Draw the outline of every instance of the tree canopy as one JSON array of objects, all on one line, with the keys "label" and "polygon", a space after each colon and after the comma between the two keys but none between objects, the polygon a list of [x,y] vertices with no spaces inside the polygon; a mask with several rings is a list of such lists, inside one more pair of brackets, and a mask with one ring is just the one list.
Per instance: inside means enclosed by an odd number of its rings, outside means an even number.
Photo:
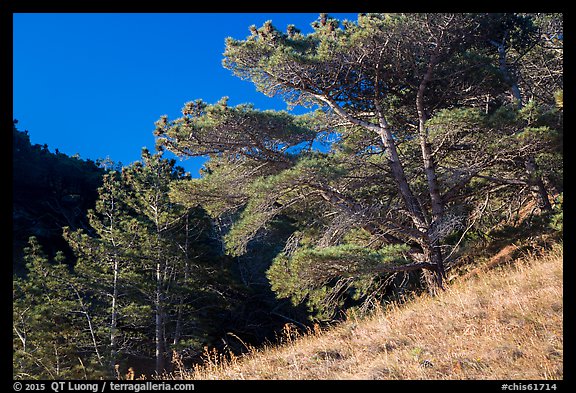
[{"label": "tree canopy", "polygon": [[[528,78],[520,73],[526,60],[546,57],[538,52],[546,48],[537,16],[518,14],[461,14],[360,14],[357,22],[338,21],[323,13],[312,25],[315,31],[305,35],[293,25],[283,33],[269,21],[260,27],[250,26],[251,35],[243,40],[227,38],[223,65],[239,77],[253,82],[258,90],[269,96],[281,96],[289,106],[317,107],[305,117],[276,112],[286,123],[274,123],[274,133],[268,130],[267,112],[260,115],[258,126],[240,116],[245,106],[230,108],[221,102],[195,111],[190,103],[183,108],[183,117],[172,121],[164,117],[157,124],[158,146],[186,156],[207,154],[210,158],[201,179],[174,186],[172,193],[178,201],[204,204],[214,217],[230,217],[225,240],[228,252],[235,256],[245,253],[250,242],[265,234],[268,224],[277,219],[287,220],[295,227],[292,241],[274,262],[269,277],[281,295],[303,300],[331,279],[329,288],[339,288],[333,282],[368,271],[378,275],[421,270],[431,293],[442,287],[447,264],[455,251],[457,235],[473,225],[486,200],[493,202],[496,189],[501,203],[515,203],[529,193],[543,210],[550,210],[550,195],[561,163],[557,142],[561,139],[561,113],[548,96],[527,98]],[[329,135],[335,136],[328,153],[313,148],[314,142]],[[558,89],[562,87],[556,75],[545,82]],[[254,143],[255,128],[267,135]],[[308,132],[292,125],[305,120]],[[308,148],[289,149],[306,140]],[[227,147],[222,144],[222,135],[230,136]],[[289,279],[293,275],[318,279]],[[328,298],[335,293],[323,290]]]}]

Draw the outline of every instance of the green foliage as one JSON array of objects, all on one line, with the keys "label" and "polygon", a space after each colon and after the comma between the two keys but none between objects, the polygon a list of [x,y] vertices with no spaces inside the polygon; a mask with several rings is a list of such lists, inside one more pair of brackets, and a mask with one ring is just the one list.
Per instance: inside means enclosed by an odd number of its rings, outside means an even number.
[{"label": "green foliage", "polygon": [[[305,168],[303,154],[293,167],[263,179],[256,177],[248,187],[243,209],[226,238],[230,251],[236,254],[245,252],[247,242],[265,230],[267,222],[279,214],[289,215],[302,228],[312,226],[317,234],[311,243],[320,249],[340,246],[349,232],[359,228],[370,228],[371,245],[380,240],[379,246],[408,243],[419,248],[424,242],[403,212],[412,192],[419,204],[427,209],[433,192],[437,192],[443,204],[441,216],[425,231],[429,241],[456,244],[466,226],[483,225],[486,217],[492,225],[506,219],[505,206],[520,204],[528,192],[542,194],[542,177],[561,185],[560,167],[561,121],[557,114],[533,99],[520,109],[505,97],[514,83],[500,48],[509,48],[508,55],[521,57],[533,48],[538,36],[533,17],[515,14],[361,14],[357,23],[331,23],[329,15],[322,15],[313,25],[315,31],[307,35],[287,36],[274,29],[273,39],[263,34],[273,26],[269,23],[260,29],[252,28],[253,36],[244,41],[227,39],[223,64],[240,77],[252,80],[259,90],[268,95],[281,95],[289,105],[316,103],[324,109],[326,124],[345,124],[334,127],[341,136],[326,156],[316,158],[315,167]],[[293,280],[305,282],[306,273],[321,271],[337,280],[338,274],[328,274],[337,262],[299,265],[298,247],[293,257],[280,256],[275,266],[285,266],[294,259]],[[373,131],[384,124],[391,128],[396,146],[401,147],[400,169],[389,164],[392,158],[382,146],[384,136]],[[313,293],[305,285],[292,293],[296,300],[326,298],[327,287],[338,287],[332,282]],[[290,292],[279,267],[270,277],[274,289],[286,297]],[[430,149],[434,162],[424,178],[421,163],[425,149]],[[409,190],[397,188],[403,176],[407,177]],[[322,260],[319,255],[305,255],[310,260]],[[378,237],[379,232],[387,234],[386,241]],[[499,187],[498,197],[493,196],[494,187]]]},{"label": "green foliage", "polygon": [[[218,285],[213,286],[219,279],[224,281],[226,271],[214,271],[214,264],[218,262],[210,240],[211,233],[210,224],[202,210],[174,203],[170,198],[169,193],[172,182],[188,180],[181,167],[175,167],[175,160],[163,159],[161,152],[153,155],[143,149],[142,161],[125,168],[118,180],[125,196],[120,200],[130,211],[125,218],[119,217],[119,242],[108,243],[108,250],[128,258],[120,270],[124,276],[123,287],[132,290],[131,295],[123,299],[134,311],[147,306],[151,312],[141,315],[143,333],[148,337],[147,348],[152,353],[151,345],[155,340],[149,335],[155,331],[163,335],[160,357],[165,358],[170,352],[169,343],[174,343],[175,348],[182,348],[181,340],[200,343],[211,330],[197,310],[210,304],[214,323],[217,314],[225,305],[219,298]],[[130,327],[123,321],[136,320],[132,314],[121,315],[120,326]],[[193,353],[197,348],[186,348]]]},{"label": "green foliage", "polygon": [[[144,148],[141,161],[124,168],[121,173],[111,171],[104,176],[95,208],[89,212],[90,227],[94,234],[81,230],[64,229],[64,236],[78,258],[73,275],[66,278],[75,280],[79,298],[90,304],[92,319],[95,350],[99,352],[100,366],[110,376],[115,376],[115,365],[129,361],[130,356],[153,357],[156,350],[160,350],[157,367],[161,367],[173,349],[181,351],[184,358],[192,356],[211,340],[226,316],[226,311],[230,304],[222,294],[231,279],[226,269],[215,269],[219,264],[219,254],[212,239],[211,223],[201,209],[175,203],[168,197],[172,182],[190,180],[182,169],[175,166],[175,160],[164,159],[160,153],[152,155]],[[100,371],[86,367],[89,375]]]},{"label": "green foliage", "polygon": [[256,161],[237,159],[230,160],[220,157],[213,157],[203,168],[201,178],[182,181],[174,181],[169,192],[170,198],[177,203],[190,207],[202,206],[213,218],[234,214],[245,204],[248,198],[247,185],[256,178],[265,174],[273,173],[277,171],[272,165],[263,164]]},{"label": "green foliage", "polygon": [[[545,183],[561,191],[562,115],[541,98],[523,102],[518,95],[550,83],[544,76],[532,79],[531,70],[522,80],[533,84],[519,87],[519,70],[527,70],[533,60],[558,70],[552,47],[541,52],[535,45],[541,38],[539,29],[556,27],[548,18],[527,14],[460,14],[359,14],[358,22],[338,21],[324,13],[312,25],[315,31],[304,35],[291,24],[285,34],[268,21],[261,27],[250,26],[251,36],[244,40],[227,38],[223,65],[241,78],[251,80],[259,91],[270,96],[279,95],[290,105],[319,105],[320,109],[302,125],[318,137],[323,131],[336,136],[328,153],[314,154],[304,148],[289,155],[278,146],[290,146],[289,142],[269,145],[271,136],[286,142],[293,136],[307,135],[285,122],[262,134],[252,132],[252,124],[237,120],[230,139],[239,147],[223,146],[219,138],[222,119],[210,123],[209,108],[219,113],[223,110],[237,118],[240,107],[209,106],[197,101],[184,111],[185,118],[169,123],[164,118],[159,125],[159,144],[181,155],[213,154],[201,179],[177,184],[172,191],[174,198],[187,204],[189,200],[205,204],[212,217],[226,222],[223,233],[227,253],[237,257],[248,256],[252,245],[264,240],[275,220],[286,219],[296,230],[267,273],[273,288],[280,296],[308,302],[313,309],[323,303],[328,315],[343,304],[341,299],[351,299],[349,288],[371,288],[370,277],[376,276],[374,262],[393,247],[411,247],[400,266],[416,260],[442,257],[432,249],[451,250],[473,234],[481,237],[484,230],[512,219],[511,211],[520,209],[527,197],[545,199]],[[189,123],[195,124],[184,131],[197,137],[194,141],[173,131]],[[262,142],[258,147],[236,137],[237,133],[249,135]],[[371,275],[358,268],[360,262],[373,270]]]},{"label": "green foliage", "polygon": [[127,191],[122,185],[119,172],[111,171],[104,176],[103,184],[99,189],[99,197],[95,209],[88,214],[90,225],[97,236],[90,236],[82,230],[71,231],[70,228],[64,228],[64,237],[78,258],[74,271],[81,285],[83,295],[99,306],[93,311],[101,318],[97,321],[99,340],[103,356],[106,360],[109,375],[113,375],[114,366],[119,361],[118,354],[119,348],[125,351],[134,350],[135,346],[126,336],[125,329],[134,330],[146,325],[146,304],[140,300],[141,294],[134,283],[138,283],[144,279],[137,261],[139,257],[135,243],[135,234],[138,230],[138,223],[127,205]]},{"label": "green foliage", "polygon": [[292,168],[283,171],[275,175],[257,177],[247,188],[249,199],[239,217],[224,238],[227,248],[232,255],[242,255],[246,250],[247,245],[260,231],[265,229],[268,222],[280,214],[297,215],[304,211],[309,212],[309,206],[320,199],[322,190],[330,187],[333,180],[346,173],[346,168],[331,157],[321,154],[314,154],[310,153],[301,157]]},{"label": "green foliage", "polygon": [[13,377],[17,379],[80,379],[85,377],[85,364],[95,364],[91,376],[96,377],[103,368],[90,335],[90,308],[79,295],[79,285],[76,279],[71,275],[60,253],[54,262],[50,262],[36,239],[32,236],[25,251],[27,278],[13,277]]},{"label": "green foliage", "polygon": [[305,142],[311,142],[316,135],[306,125],[309,121],[309,116],[294,116],[282,111],[258,111],[248,104],[242,104],[232,108],[227,105],[227,97],[216,104],[209,105],[199,100],[187,103],[182,110],[183,117],[169,122],[166,117],[162,117],[156,124],[157,148],[168,148],[182,154],[191,156],[202,155],[224,155],[231,158],[242,156],[259,160],[270,160],[284,162],[289,162],[290,156],[284,152],[290,148]]},{"label": "green foliage", "polygon": [[344,304],[346,300],[358,300],[368,295],[379,282],[375,278],[381,275],[391,266],[396,266],[406,263],[407,245],[391,245],[375,250],[370,249],[362,245],[345,243],[336,246],[321,248],[300,248],[292,254],[280,253],[275,259],[267,274],[272,284],[272,289],[282,298],[290,298],[295,305],[305,301],[315,318],[322,319],[330,319]]},{"label": "green foliage", "polygon": [[554,204],[549,226],[554,230],[561,233],[563,232],[563,193],[560,193],[556,199]]}]

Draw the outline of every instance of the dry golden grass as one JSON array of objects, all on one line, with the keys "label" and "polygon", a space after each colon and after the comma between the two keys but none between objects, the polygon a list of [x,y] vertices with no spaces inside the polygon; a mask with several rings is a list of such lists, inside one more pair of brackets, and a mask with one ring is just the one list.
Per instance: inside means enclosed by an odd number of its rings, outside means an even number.
[{"label": "dry golden grass", "polygon": [[171,376],[176,378],[195,379],[387,379],[563,379],[563,298],[562,294],[563,252],[560,244],[542,258],[529,257],[467,279],[456,279],[443,294],[434,298],[424,295],[402,305],[394,305],[365,319],[348,321],[324,332],[317,329],[299,338],[287,324],[282,345],[251,349],[249,354],[225,359],[221,354],[207,352],[205,364],[192,370],[183,370]]}]

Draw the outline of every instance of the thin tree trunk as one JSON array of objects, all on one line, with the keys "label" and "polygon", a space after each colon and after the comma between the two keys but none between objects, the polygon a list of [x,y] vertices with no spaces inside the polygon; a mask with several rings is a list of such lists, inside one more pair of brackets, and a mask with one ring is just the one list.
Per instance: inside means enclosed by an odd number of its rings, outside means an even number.
[{"label": "thin tree trunk", "polygon": [[[184,286],[188,282],[189,272],[189,216],[187,213],[185,221],[185,233],[184,256],[185,260],[184,269]],[[179,342],[182,334],[182,309],[184,305],[184,298],[182,295],[179,300],[175,331],[174,332],[173,346],[177,346]]]},{"label": "thin tree trunk", "polygon": [[14,330],[18,336],[22,344],[23,348],[23,352],[25,353],[27,352],[27,348],[26,344],[27,340],[27,336],[24,330],[21,333],[13,323],[13,328]]},{"label": "thin tree trunk", "polygon": [[418,230],[425,232],[427,229],[427,225],[422,210],[418,201],[412,192],[409,185],[399,158],[394,140],[392,134],[388,128],[383,128],[379,134],[388,154],[388,162],[394,178],[407,209],[411,213],[411,217]]},{"label": "thin tree trunk", "polygon": [[[381,139],[389,160],[389,165],[406,206],[410,212],[414,223],[418,229],[423,232],[427,229],[427,225],[424,214],[418,201],[412,192],[406,178],[405,173],[400,161],[393,136],[380,103],[380,76],[381,70],[380,63],[381,57],[375,66],[376,76],[374,87],[374,96],[373,101],[378,119],[379,130],[377,132]],[[419,93],[424,91],[426,81],[423,81],[420,87]],[[429,79],[431,75],[431,65],[425,77]]]},{"label": "thin tree trunk", "polygon": [[506,52],[506,45],[507,33],[503,38],[501,42],[491,41],[492,45],[493,45],[497,48],[499,59],[499,69],[504,80],[510,87],[510,91],[516,103],[518,109],[522,108],[523,104],[522,97],[518,84],[513,76],[510,72],[507,65]]},{"label": "thin tree trunk", "polygon": [[424,96],[428,82],[431,80],[433,69],[438,59],[434,54],[430,60],[427,70],[419,86],[416,98],[416,104],[419,121],[419,137],[424,170],[427,180],[431,202],[433,221],[438,220],[443,214],[444,209],[436,174],[436,168],[429,141],[428,140],[428,130],[426,125],[427,115],[424,104]]},{"label": "thin tree trunk", "polygon": [[178,306],[178,309],[176,323],[174,334],[173,343],[172,343],[175,347],[179,342],[181,337],[182,325],[182,308],[184,303],[184,299],[180,298]]},{"label": "thin tree trunk", "polygon": [[162,295],[162,283],[161,264],[158,260],[156,270],[156,286],[155,309],[155,342],[156,372],[159,374],[163,372],[164,368],[164,342],[163,325],[164,323],[163,318]]},{"label": "thin tree trunk", "polygon": [[118,283],[119,263],[117,258],[115,257],[113,267],[113,290],[111,304],[111,311],[110,334],[110,366],[113,371],[115,370],[116,361],[117,353],[117,322],[118,314],[117,310],[118,288]]},{"label": "thin tree trunk", "polygon": [[155,311],[155,347],[156,373],[161,374],[164,370],[165,366],[164,362],[165,348],[164,324],[163,293],[163,284],[167,266],[166,262],[162,263],[163,258],[161,246],[162,230],[160,224],[159,209],[158,202],[160,198],[158,194],[158,190],[157,190],[154,206],[154,220],[156,232],[156,276]]},{"label": "thin tree trunk", "polygon": [[380,108],[377,97],[373,100],[378,114],[378,120],[379,124],[376,124],[355,118],[338,105],[333,99],[319,94],[312,93],[313,96],[326,103],[339,116],[350,123],[364,128],[379,135],[384,146],[390,168],[394,179],[398,186],[402,198],[405,204],[410,217],[418,229],[424,233],[427,229],[426,222],[422,210],[418,201],[412,192],[406,179],[404,171],[400,161],[393,136]]},{"label": "thin tree trunk", "polygon": [[92,323],[90,316],[90,314],[87,309],[82,299],[82,297],[78,290],[71,284],[69,284],[70,287],[74,292],[76,296],[81,310],[80,313],[84,315],[86,318],[88,326],[88,329],[90,333],[95,354],[96,354],[99,364],[103,366],[102,358],[99,351],[94,329]]},{"label": "thin tree trunk", "polygon": [[[390,157],[389,162],[393,174],[405,203],[412,214],[414,223],[420,232],[427,233],[430,226],[426,223],[424,215],[418,201],[412,192],[407,181],[397,153],[395,144],[392,138],[390,131],[386,128],[381,135],[384,144]],[[445,272],[442,253],[437,240],[425,239],[421,243],[424,251],[425,261],[435,266],[435,270],[423,269],[422,273],[425,279],[426,285],[430,293],[434,296],[440,290],[444,289],[443,280],[445,276]],[[423,155],[428,182],[430,188],[429,191],[432,199],[433,213],[434,220],[440,219],[443,214],[443,206],[435,173],[435,167],[430,152],[430,147],[425,138],[423,139],[425,146],[423,149]]]},{"label": "thin tree trunk", "polygon": [[432,245],[431,256],[431,261],[436,267],[435,276],[437,287],[444,290],[444,279],[446,276],[444,264],[444,257],[439,242],[435,241]]},{"label": "thin tree trunk", "polygon": [[60,358],[58,350],[57,343],[55,342],[53,343],[55,358],[56,361],[55,374],[58,378],[60,374]]},{"label": "thin tree trunk", "polygon": [[[378,117],[378,125],[354,118],[332,100],[320,95],[314,95],[328,104],[339,116],[353,124],[361,126],[378,134],[381,138],[392,174],[410,217],[419,232],[426,236],[430,227],[418,200],[413,193],[406,178],[392,133],[384,116],[376,96],[374,102]],[[431,293],[436,293],[438,289],[443,289],[444,268],[441,250],[437,243],[425,239],[420,242],[427,260],[425,261],[435,265],[435,272],[431,273],[428,269],[423,269],[423,275],[427,278],[426,283]],[[435,174],[435,168],[429,146],[426,142],[424,158],[425,167],[429,169],[426,176],[430,175],[429,182],[434,187],[430,191],[438,218],[443,214],[443,207]],[[422,99],[426,81],[421,86],[422,92],[419,97]],[[431,77],[431,68],[430,66],[427,78]],[[425,125],[425,116],[421,125]],[[424,102],[420,101],[421,110]]]}]

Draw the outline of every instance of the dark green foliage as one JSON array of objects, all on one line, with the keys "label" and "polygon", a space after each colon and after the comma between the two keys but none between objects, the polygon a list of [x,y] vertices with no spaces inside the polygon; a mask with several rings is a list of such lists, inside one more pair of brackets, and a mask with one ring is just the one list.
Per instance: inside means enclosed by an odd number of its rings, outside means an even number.
[{"label": "dark green foliage", "polygon": [[171,182],[188,180],[181,167],[175,167],[175,161],[163,159],[161,153],[153,155],[144,149],[142,153],[142,161],[123,168],[122,173],[111,172],[106,175],[95,210],[89,213],[90,223],[97,236],[91,237],[81,231],[66,231],[66,238],[79,257],[75,270],[84,285],[84,294],[99,305],[98,315],[104,316],[99,332],[109,371],[112,376],[115,364],[126,361],[129,354],[156,359],[156,372],[162,372],[173,350],[179,351],[185,357],[194,356],[218,329],[219,321],[226,316],[227,298],[222,296],[228,281],[226,269],[221,269],[218,250],[214,250],[213,234],[209,220],[201,209],[184,207],[171,201],[168,194]]},{"label": "dark green foliage", "polygon": [[95,332],[92,323],[92,310],[89,303],[81,296],[79,283],[63,262],[63,255],[57,254],[54,263],[50,262],[36,239],[32,236],[25,252],[27,279],[13,277],[13,377],[19,379],[81,379],[86,377],[88,371],[93,378],[98,377],[103,367],[98,349],[94,344],[93,336]]},{"label": "dark green foliage", "polygon": [[[291,298],[293,302],[297,304],[305,301],[315,318],[322,320],[331,320],[339,310],[343,310],[345,300],[365,300],[369,295],[380,301],[385,292],[371,294],[384,280],[379,279],[379,271],[386,272],[391,266],[401,266],[406,263],[405,253],[409,250],[406,245],[388,246],[374,250],[362,245],[345,243],[320,249],[314,248],[300,248],[289,256],[285,252],[278,254],[266,275],[272,283],[272,289],[282,298]],[[380,278],[387,276],[383,274]]]},{"label": "dark green foliage", "polygon": [[27,131],[18,131],[15,122],[13,126],[13,203],[12,212],[13,222],[12,226],[13,240],[13,268],[19,274],[23,272],[22,251],[30,236],[35,236],[50,257],[54,257],[57,250],[64,250],[70,262],[73,262],[73,255],[61,236],[63,226],[68,226],[74,229],[87,227],[86,211],[93,207],[97,197],[97,189],[101,184],[104,171],[91,161],[73,158],[61,153],[51,153],[46,146],[32,145]]}]

